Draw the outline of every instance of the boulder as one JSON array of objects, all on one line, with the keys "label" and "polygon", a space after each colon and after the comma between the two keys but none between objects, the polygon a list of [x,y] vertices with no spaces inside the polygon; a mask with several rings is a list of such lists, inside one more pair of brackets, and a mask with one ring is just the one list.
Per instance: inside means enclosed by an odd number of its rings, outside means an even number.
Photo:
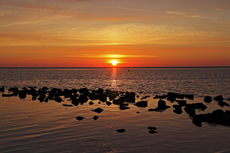
[{"label": "boulder", "polygon": [[210,103],[212,101],[212,97],[208,96],[207,95],[204,99],[204,102]]},{"label": "boulder", "polygon": [[229,107],[229,104],[223,101],[219,101],[221,102],[218,102],[218,105],[222,107],[227,106]]},{"label": "boulder", "polygon": [[4,94],[4,86],[2,87],[0,87],[0,92],[3,92]]},{"label": "boulder", "polygon": [[147,107],[148,102],[146,101],[141,101],[134,104],[135,105],[138,107]]},{"label": "boulder", "polygon": [[176,108],[172,111],[177,114],[181,114],[183,112],[181,106],[179,105],[173,105],[174,108]]},{"label": "boulder", "polygon": [[122,129],[115,130],[119,133],[123,133],[127,130],[123,129]]},{"label": "boulder", "polygon": [[75,118],[78,120],[83,120],[85,118],[81,116],[79,116]]},{"label": "boulder", "polygon": [[224,100],[223,96],[221,95],[214,97],[213,99],[219,102]]},{"label": "boulder", "polygon": [[91,111],[93,111],[99,113],[100,113],[104,110],[100,108],[98,108]]}]

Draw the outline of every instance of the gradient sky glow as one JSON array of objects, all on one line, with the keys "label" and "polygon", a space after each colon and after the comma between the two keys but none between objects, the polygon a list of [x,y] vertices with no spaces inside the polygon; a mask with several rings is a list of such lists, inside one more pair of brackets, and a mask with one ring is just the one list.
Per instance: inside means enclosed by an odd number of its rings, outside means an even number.
[{"label": "gradient sky glow", "polygon": [[115,59],[119,62],[118,66],[125,67],[173,67],[177,66],[181,67],[194,66],[230,66],[230,0],[121,0],[0,0],[0,67],[68,67],[107,67],[112,65],[108,62]]}]

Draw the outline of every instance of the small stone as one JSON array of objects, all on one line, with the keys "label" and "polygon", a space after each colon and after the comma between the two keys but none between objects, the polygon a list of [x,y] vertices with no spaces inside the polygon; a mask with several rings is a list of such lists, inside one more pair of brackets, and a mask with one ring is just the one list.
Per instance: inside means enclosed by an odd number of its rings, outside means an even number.
[{"label": "small stone", "polygon": [[110,102],[108,101],[105,103],[109,106],[113,103]]},{"label": "small stone", "polygon": [[156,130],[158,128],[149,126],[148,129],[151,130]]},{"label": "small stone", "polygon": [[89,105],[93,105],[94,104],[91,100],[89,103]]},{"label": "small stone", "polygon": [[95,115],[93,118],[95,120],[97,120],[99,117]]},{"label": "small stone", "polygon": [[72,107],[74,105],[64,104],[63,105],[63,106]]},{"label": "small stone", "polygon": [[100,108],[96,108],[98,109],[92,110],[93,111],[99,113],[100,113],[104,110]]},{"label": "small stone", "polygon": [[154,131],[150,130],[149,133],[152,134],[157,133],[157,131]]},{"label": "small stone", "polygon": [[85,118],[81,116],[79,116],[75,118],[78,120],[83,120]]},{"label": "small stone", "polygon": [[115,130],[119,133],[123,133],[127,130],[123,129],[122,129]]}]

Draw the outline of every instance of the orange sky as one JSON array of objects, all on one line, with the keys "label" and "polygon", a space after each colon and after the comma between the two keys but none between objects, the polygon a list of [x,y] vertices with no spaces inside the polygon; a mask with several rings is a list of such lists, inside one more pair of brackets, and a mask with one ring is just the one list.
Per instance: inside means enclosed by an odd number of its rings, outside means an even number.
[{"label": "orange sky", "polygon": [[113,66],[108,62],[115,59],[119,62],[117,66],[122,67],[160,67],[225,66],[230,66],[230,0],[206,0],[208,1],[177,0],[72,0],[0,0],[0,67],[106,67]]}]

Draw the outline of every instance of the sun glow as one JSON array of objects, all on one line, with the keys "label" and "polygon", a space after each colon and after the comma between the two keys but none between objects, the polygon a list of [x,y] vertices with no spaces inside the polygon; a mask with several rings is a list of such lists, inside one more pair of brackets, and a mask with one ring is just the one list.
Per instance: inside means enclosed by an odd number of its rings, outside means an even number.
[{"label": "sun glow", "polygon": [[117,60],[111,60],[111,62],[110,63],[114,66],[116,66],[118,62]]}]

